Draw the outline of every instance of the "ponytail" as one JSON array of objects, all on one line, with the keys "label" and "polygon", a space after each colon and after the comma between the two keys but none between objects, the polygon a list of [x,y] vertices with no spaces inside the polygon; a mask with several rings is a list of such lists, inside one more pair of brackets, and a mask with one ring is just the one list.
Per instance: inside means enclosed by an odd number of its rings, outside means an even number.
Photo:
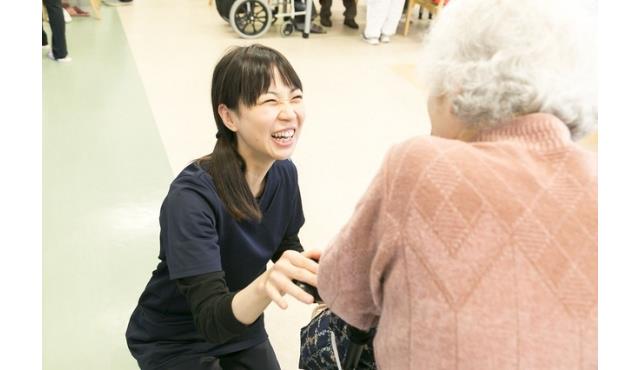
[{"label": "ponytail", "polygon": [[211,176],[217,193],[227,210],[233,218],[239,221],[247,220],[259,222],[262,218],[262,213],[258,204],[251,191],[245,178],[245,163],[242,157],[238,153],[236,149],[235,135],[217,133],[217,141],[211,154],[199,160],[198,164],[202,166]]}]

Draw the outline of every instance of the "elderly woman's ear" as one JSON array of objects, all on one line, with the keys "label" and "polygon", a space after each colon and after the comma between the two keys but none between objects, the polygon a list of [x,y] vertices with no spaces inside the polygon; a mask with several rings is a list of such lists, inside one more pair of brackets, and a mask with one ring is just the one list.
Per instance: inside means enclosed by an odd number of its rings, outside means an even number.
[{"label": "elderly woman's ear", "polygon": [[465,141],[469,141],[473,139],[477,133],[474,128],[466,124],[454,114],[450,98],[446,94],[440,95],[428,95],[427,104],[431,126],[431,135],[443,138],[460,140]]}]

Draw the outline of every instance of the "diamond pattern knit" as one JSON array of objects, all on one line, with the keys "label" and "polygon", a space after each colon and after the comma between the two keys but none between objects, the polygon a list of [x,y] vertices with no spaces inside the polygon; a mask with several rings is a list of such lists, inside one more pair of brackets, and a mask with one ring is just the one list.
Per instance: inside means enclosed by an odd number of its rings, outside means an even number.
[{"label": "diamond pattern knit", "polygon": [[469,143],[426,136],[415,138],[393,148],[348,223],[325,251],[320,263],[319,292],[330,308],[349,323],[363,329],[378,325],[374,346],[378,368],[383,369],[593,369],[597,367],[597,175],[595,154],[582,149],[572,142],[567,127],[553,115],[533,114],[518,118],[500,128],[485,132]]}]

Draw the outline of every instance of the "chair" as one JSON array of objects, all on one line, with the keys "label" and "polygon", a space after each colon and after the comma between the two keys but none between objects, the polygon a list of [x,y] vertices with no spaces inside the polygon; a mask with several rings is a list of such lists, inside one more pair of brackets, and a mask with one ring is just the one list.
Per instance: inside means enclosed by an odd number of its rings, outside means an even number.
[{"label": "chair", "polygon": [[93,11],[93,15],[96,19],[100,19],[101,17],[100,13],[101,5],[101,0],[90,0],[91,6]]},{"label": "chair", "polygon": [[443,7],[447,1],[445,0],[408,0],[404,29],[403,35],[406,36],[408,35],[412,12],[415,5],[420,5],[421,9],[426,9],[429,13],[430,19],[436,16]]}]

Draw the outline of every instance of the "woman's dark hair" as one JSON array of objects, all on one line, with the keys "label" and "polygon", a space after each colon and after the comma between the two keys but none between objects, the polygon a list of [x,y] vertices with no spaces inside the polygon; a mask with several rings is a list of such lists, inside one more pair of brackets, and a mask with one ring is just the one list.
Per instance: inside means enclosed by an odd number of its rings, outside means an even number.
[{"label": "woman's dark hair", "polygon": [[245,179],[246,161],[238,154],[236,133],[227,128],[218,112],[219,105],[223,104],[231,110],[237,111],[240,103],[247,107],[253,107],[260,96],[268,91],[277,70],[284,84],[302,90],[302,85],[298,76],[286,58],[276,50],[257,44],[244,47],[236,47],[228,51],[217,64],[213,73],[211,93],[211,100],[215,120],[218,131],[216,135],[217,141],[212,153],[197,160],[198,164],[204,168],[211,176],[217,192],[229,213],[237,220],[246,220],[261,221],[262,213]]}]

